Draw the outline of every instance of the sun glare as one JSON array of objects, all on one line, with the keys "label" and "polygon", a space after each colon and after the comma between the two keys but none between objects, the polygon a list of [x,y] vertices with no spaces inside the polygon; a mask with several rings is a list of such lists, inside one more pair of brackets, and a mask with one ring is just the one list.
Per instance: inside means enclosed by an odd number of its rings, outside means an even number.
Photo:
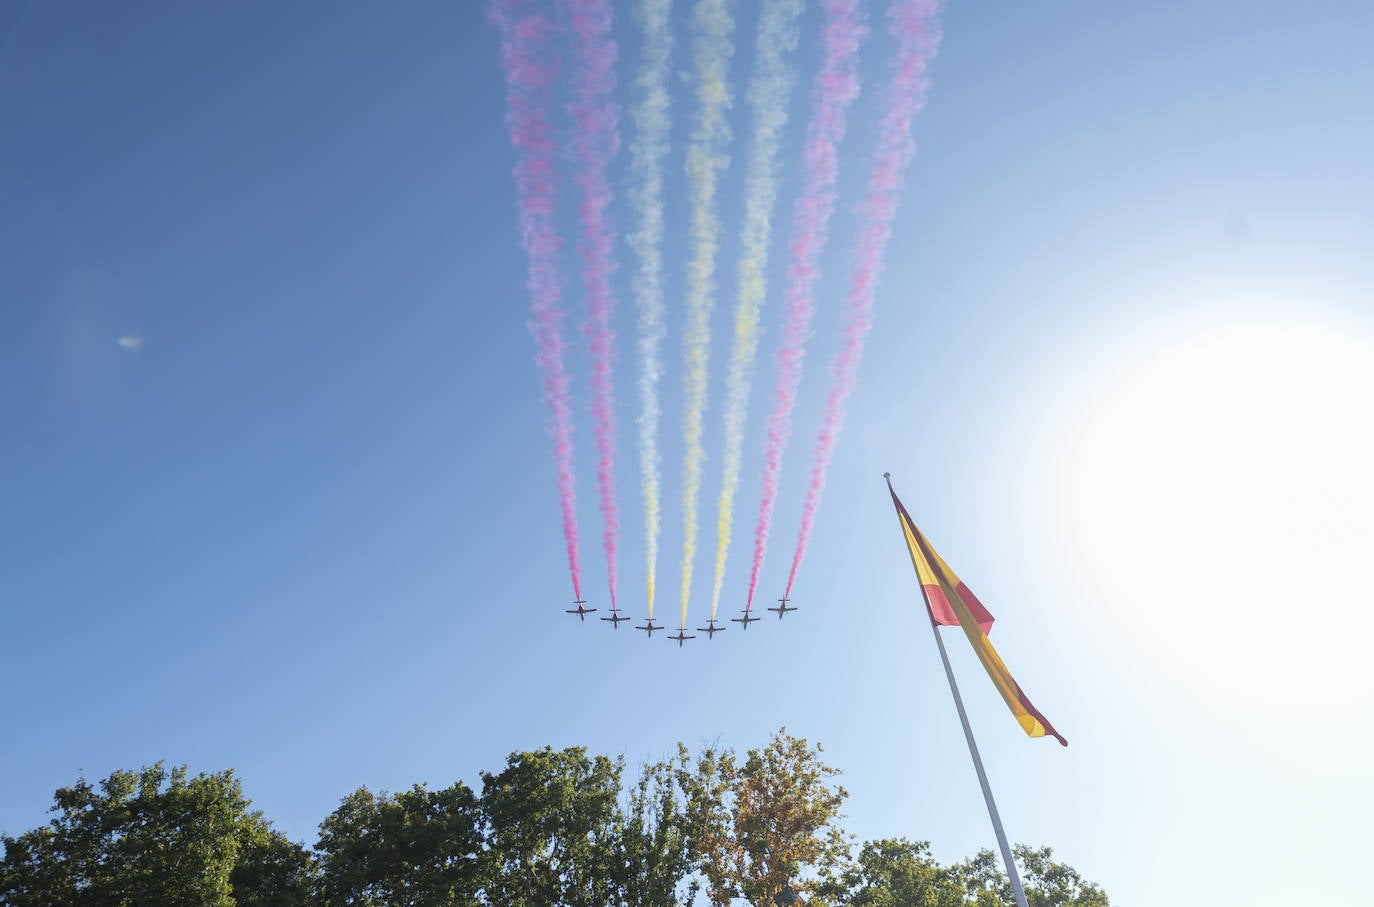
[{"label": "sun glare", "polygon": [[1069,513],[1084,565],[1106,609],[1125,621],[1162,670],[1173,674],[1221,711],[1246,721],[1261,713],[1320,723],[1344,709],[1368,709],[1374,702],[1360,649],[1371,625],[1374,519],[1374,345],[1368,338],[1306,324],[1211,328],[1182,341],[1152,347],[1142,363],[1104,386],[1095,404],[1082,411],[1081,431],[1066,463]]}]

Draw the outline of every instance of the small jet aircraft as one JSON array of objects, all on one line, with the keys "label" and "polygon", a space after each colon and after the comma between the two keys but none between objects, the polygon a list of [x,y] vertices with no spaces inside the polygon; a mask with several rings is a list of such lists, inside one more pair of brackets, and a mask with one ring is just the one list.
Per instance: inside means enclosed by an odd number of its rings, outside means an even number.
[{"label": "small jet aircraft", "polygon": [[742,624],[741,630],[747,630],[749,623],[760,621],[760,618],[751,616],[750,611],[746,608],[742,613],[744,617],[732,619],[732,622],[738,622]]},{"label": "small jet aircraft", "polygon": [[771,607],[766,610],[777,612],[780,620],[784,617],[785,613],[792,611],[799,610],[795,607],[790,608],[786,605],[789,599],[786,597],[779,599],[780,605],[779,607]]},{"label": "small jet aircraft", "polygon": [[708,620],[708,627],[704,628],[697,628],[698,632],[706,633],[709,639],[713,639],[714,633],[717,632],[724,632],[727,628],[715,626],[716,621],[715,617]]},{"label": "small jet aircraft", "polygon": [[652,617],[646,621],[646,625],[634,628],[637,630],[645,631],[648,637],[652,639],[652,632],[663,629],[665,628],[662,626],[655,626],[652,621]]},{"label": "small jet aircraft", "polygon": [[611,614],[611,616],[600,618],[601,621],[606,622],[612,622],[614,629],[617,629],[620,622],[632,620],[630,618],[619,615],[618,611],[613,608]]},{"label": "small jet aircraft", "polygon": [[686,640],[693,639],[697,637],[685,635],[685,627],[679,629],[679,633],[675,635],[671,635],[667,638],[678,642],[680,649]]},{"label": "small jet aircraft", "polygon": [[581,621],[585,622],[585,614],[596,612],[595,608],[589,609],[585,608],[586,601],[578,599],[573,603],[579,606],[575,609],[567,609],[565,613],[578,615]]}]

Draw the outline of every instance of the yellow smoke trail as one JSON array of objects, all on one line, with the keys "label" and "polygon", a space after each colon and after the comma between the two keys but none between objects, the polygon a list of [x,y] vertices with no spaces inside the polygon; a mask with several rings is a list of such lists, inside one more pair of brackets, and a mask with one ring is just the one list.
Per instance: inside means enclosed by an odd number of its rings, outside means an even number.
[{"label": "yellow smoke trail", "polygon": [[702,440],[709,355],[709,318],[714,298],[714,270],[721,226],[716,208],[717,183],[728,162],[729,127],[726,116],[730,103],[727,81],[728,62],[733,51],[731,40],[734,23],[725,0],[697,0],[692,17],[697,110],[687,151],[686,168],[689,182],[691,255],[687,285],[687,327],[684,339],[685,368],[683,509],[684,513],[684,542],[681,595],[681,624],[685,627],[698,532],[697,511],[704,452]]},{"label": "yellow smoke trail", "polygon": [[639,389],[640,409],[638,435],[646,529],[647,611],[651,621],[654,611],[660,516],[660,456],[657,439],[660,416],[659,380],[662,373],[661,345],[666,333],[661,277],[664,224],[663,210],[663,160],[669,149],[670,107],[668,85],[673,38],[670,22],[671,0],[638,0],[633,11],[642,33],[642,62],[635,80],[636,100],[629,112],[637,134],[631,145],[631,184],[629,196],[635,211],[635,231],[627,240],[640,259],[633,287],[638,316]]},{"label": "yellow smoke trail", "polygon": [[766,269],[777,190],[778,156],[795,76],[786,58],[797,47],[802,0],[769,0],[762,10],[757,37],[755,67],[746,96],[753,113],[753,133],[745,177],[745,202],[737,304],[735,309],[733,349],[728,373],[724,419],[724,468],[718,507],[717,547],[711,609],[712,621],[716,617],[732,529],[734,502],[739,480],[749,395],[759,338],[760,310],[766,291]]}]

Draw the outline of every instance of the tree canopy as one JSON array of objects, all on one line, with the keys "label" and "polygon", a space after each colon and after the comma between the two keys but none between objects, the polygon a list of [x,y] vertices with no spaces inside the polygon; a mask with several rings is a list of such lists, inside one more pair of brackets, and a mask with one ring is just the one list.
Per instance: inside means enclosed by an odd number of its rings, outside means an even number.
[{"label": "tree canopy", "polygon": [[309,853],[273,831],[259,813],[252,812],[233,771],[190,777],[185,767],[168,770],[160,763],[135,771],[116,771],[96,786],[83,779],[54,793],[53,820],[16,838],[0,837],[6,851],[0,865],[0,903],[14,907],[37,907],[58,904],[97,907],[143,904],[181,904],[226,907],[243,904],[308,904],[312,863]]},{"label": "tree canopy", "polygon": [[[0,903],[8,907],[178,905],[203,907],[657,907],[698,904],[702,895],[713,905],[799,903],[861,907],[1009,907],[1014,903],[1006,877],[991,850],[946,866],[933,859],[929,842],[890,838],[856,844],[841,827],[845,791],[820,747],[781,730],[763,746],[740,753],[718,746],[693,753],[680,743],[674,757],[642,766],[628,785],[624,761],[573,747],[512,753],[498,772],[480,772],[480,793],[460,781],[438,790],[421,783],[399,793],[353,790],[322,822],[313,848],[289,840],[253,809],[233,771],[197,775],[159,763],[136,771],[117,771],[95,785],[84,779],[56,791],[49,823],[16,836],[0,835]],[[1019,845],[1014,849],[1032,907],[1109,907],[1106,894],[1068,865],[1054,861],[1051,848]]]}]

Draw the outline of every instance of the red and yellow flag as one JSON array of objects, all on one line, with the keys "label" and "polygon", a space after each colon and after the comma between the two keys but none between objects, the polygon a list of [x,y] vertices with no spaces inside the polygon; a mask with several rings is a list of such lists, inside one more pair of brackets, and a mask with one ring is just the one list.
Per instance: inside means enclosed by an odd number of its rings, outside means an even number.
[{"label": "red and yellow flag", "polygon": [[1012,677],[987,635],[994,618],[939,555],[915,524],[892,488],[889,480],[889,488],[932,621],[937,625],[960,626],[1001,695],[1023,729],[1032,737],[1054,736],[1065,747],[1067,742],[1032,704]]}]

